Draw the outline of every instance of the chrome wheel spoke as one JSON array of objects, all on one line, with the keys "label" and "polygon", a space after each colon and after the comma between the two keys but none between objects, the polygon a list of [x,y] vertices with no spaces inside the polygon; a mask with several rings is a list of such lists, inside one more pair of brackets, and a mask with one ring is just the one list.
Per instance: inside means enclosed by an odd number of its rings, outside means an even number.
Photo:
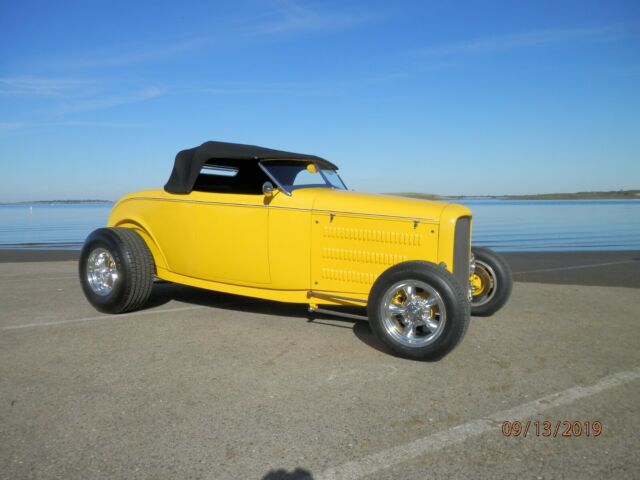
[{"label": "chrome wheel spoke", "polygon": [[427,299],[426,300],[423,305],[424,305],[425,308],[432,308],[436,306],[437,304],[437,300],[436,298],[432,296]]},{"label": "chrome wheel spoke", "polygon": [[383,326],[389,336],[402,345],[418,348],[428,345],[436,341],[443,333],[446,321],[446,313],[444,301],[438,291],[427,282],[420,280],[404,280],[391,285],[384,294],[381,306]]},{"label": "chrome wheel spoke", "polygon": [[405,327],[402,333],[406,338],[410,339],[414,339],[416,336],[416,325],[413,323],[408,323]]},{"label": "chrome wheel spoke", "polygon": [[415,287],[412,285],[408,285],[404,287],[403,291],[405,294],[407,298],[407,300],[413,299],[415,296]]},{"label": "chrome wheel spoke", "polygon": [[406,307],[392,303],[391,303],[388,308],[391,313],[395,315],[404,315],[406,312]]},{"label": "chrome wheel spoke", "polygon": [[432,332],[434,332],[439,328],[440,324],[439,322],[432,318],[427,318],[429,319],[424,320],[424,325]]}]

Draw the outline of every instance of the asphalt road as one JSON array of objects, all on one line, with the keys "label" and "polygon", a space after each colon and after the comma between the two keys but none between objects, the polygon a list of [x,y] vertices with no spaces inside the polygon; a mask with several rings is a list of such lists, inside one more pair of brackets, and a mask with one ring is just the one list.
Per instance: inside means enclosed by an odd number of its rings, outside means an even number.
[{"label": "asphalt road", "polygon": [[[510,259],[515,271],[548,270],[594,263],[630,262],[570,269],[581,271],[578,281],[594,275],[613,281],[618,268],[629,268],[629,286],[563,285],[558,270],[514,275],[518,281],[544,273],[557,284],[517,281],[511,302],[492,318],[474,318],[465,338],[458,348],[439,362],[417,362],[391,357],[373,337],[367,323],[308,316],[304,306],[281,304],[207,292],[171,284],[157,284],[148,310],[113,317],[95,312],[81,294],[74,262],[0,263],[0,479],[45,478],[103,478],[304,479],[355,478],[388,479],[461,478],[640,478],[640,394],[640,296],[635,286],[639,267],[631,253],[616,259],[590,257],[570,264],[538,259],[533,268],[523,269]],[[527,438],[505,438],[500,430],[504,420],[551,421],[553,430],[557,421],[602,422],[601,436],[568,437],[544,437],[542,422],[537,436],[532,422]]]},{"label": "asphalt road", "polygon": [[592,251],[588,252],[520,252],[503,254],[510,264],[516,281],[543,283],[600,286],[622,286],[640,288],[640,251],[617,251],[603,252]]}]

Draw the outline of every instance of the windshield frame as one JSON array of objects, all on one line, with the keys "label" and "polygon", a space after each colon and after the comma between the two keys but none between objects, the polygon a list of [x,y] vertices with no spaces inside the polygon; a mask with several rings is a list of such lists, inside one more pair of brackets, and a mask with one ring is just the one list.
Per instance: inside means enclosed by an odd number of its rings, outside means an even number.
[{"label": "windshield frame", "polygon": [[[319,172],[323,177],[325,181],[329,186],[330,188],[334,189],[345,190],[349,190],[339,174],[337,169],[323,168],[314,163]],[[329,171],[333,172],[339,183],[340,183],[341,187],[334,185],[334,183],[330,181],[325,172],[329,172]]]},{"label": "windshield frame", "polygon": [[[280,190],[288,196],[292,196],[293,190],[308,188],[326,188],[338,190],[349,190],[340,176],[337,169],[322,167],[316,162],[310,160],[306,162],[298,160],[290,160],[305,165],[313,164],[321,176],[326,185],[313,185],[305,186],[305,185],[285,187],[268,168],[267,164],[271,161],[272,162],[282,161],[279,159],[273,159],[275,160],[264,159],[259,162],[259,166],[269,178],[276,186]],[[342,188],[333,184],[327,177],[323,171],[333,171],[342,186]]]}]

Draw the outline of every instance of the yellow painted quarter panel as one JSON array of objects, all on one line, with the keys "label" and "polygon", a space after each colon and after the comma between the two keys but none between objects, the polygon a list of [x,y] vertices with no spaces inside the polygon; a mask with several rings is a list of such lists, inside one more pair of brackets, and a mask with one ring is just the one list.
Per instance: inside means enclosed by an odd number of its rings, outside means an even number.
[{"label": "yellow painted quarter panel", "polygon": [[188,195],[171,195],[161,191],[150,191],[131,198],[126,198],[114,209],[127,210],[112,215],[111,223],[119,216],[140,216],[162,250],[169,270],[184,276],[227,283],[270,284],[270,273],[268,257],[268,210],[261,195],[216,194],[201,192],[193,192]]},{"label": "yellow painted quarter panel", "polygon": [[[264,205],[255,205],[255,199],[229,198],[229,203],[218,204],[208,203],[181,203],[181,214],[186,218],[187,228],[182,232],[177,232],[183,239],[169,256],[175,260],[174,270],[193,277],[224,282],[241,282],[266,284],[270,282],[270,275],[268,257],[268,210]],[[180,244],[188,249],[186,252],[180,252]]]}]

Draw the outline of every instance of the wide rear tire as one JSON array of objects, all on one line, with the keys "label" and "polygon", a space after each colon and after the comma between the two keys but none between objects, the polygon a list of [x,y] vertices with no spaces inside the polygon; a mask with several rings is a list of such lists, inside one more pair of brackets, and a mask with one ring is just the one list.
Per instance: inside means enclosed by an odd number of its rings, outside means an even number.
[{"label": "wide rear tire", "polygon": [[91,233],[86,240],[80,255],[79,268],[80,281],[87,300],[99,311],[114,314],[132,311],[140,308],[146,303],[152,290],[155,270],[153,258],[145,242],[135,231],[125,228],[100,228]]},{"label": "wide rear tire", "polygon": [[374,284],[370,293],[367,307],[370,324],[375,336],[393,353],[401,357],[424,360],[439,359],[452,350],[462,339],[468,327],[469,321],[470,307],[467,295],[456,278],[446,270],[429,262],[417,261],[409,261],[393,266],[381,275]]}]

